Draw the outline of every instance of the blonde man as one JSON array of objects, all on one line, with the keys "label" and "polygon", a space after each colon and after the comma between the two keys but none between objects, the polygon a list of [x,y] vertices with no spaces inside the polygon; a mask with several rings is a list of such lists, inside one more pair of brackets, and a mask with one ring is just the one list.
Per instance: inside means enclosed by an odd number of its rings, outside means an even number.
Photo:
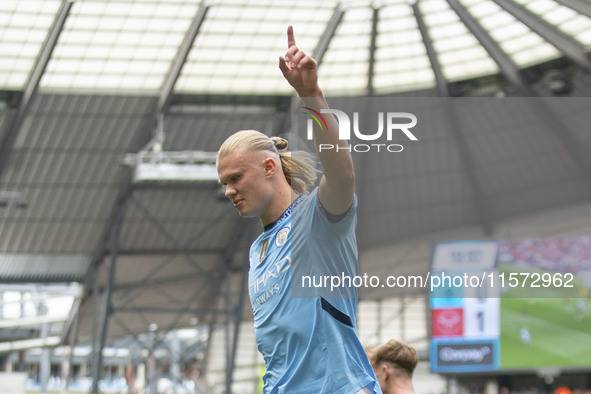
[{"label": "blonde man", "polygon": [[[345,140],[338,140],[338,126],[332,116],[326,116],[326,130],[314,129],[315,144],[329,144],[343,148],[317,153],[324,172],[317,187],[308,193],[308,189],[315,184],[316,172],[310,160],[301,154],[291,154],[287,149],[287,140],[251,130],[240,131],[227,138],[218,151],[217,166],[220,181],[225,187],[225,194],[242,217],[258,217],[263,227],[263,232],[250,248],[249,295],[254,316],[255,335],[258,348],[265,360],[264,393],[287,393],[291,394],[330,393],[348,394],[381,392],[370,364],[357,336],[355,324],[357,303],[356,295],[325,297],[314,294],[308,297],[295,297],[291,290],[297,286],[294,271],[298,270],[311,273],[328,267],[334,271],[353,276],[358,273],[355,233],[356,215],[355,177],[352,159]],[[288,49],[284,57],[280,57],[279,68],[309,109],[319,112],[329,107],[319,86],[316,61],[297,48],[291,25],[287,33]]]}]

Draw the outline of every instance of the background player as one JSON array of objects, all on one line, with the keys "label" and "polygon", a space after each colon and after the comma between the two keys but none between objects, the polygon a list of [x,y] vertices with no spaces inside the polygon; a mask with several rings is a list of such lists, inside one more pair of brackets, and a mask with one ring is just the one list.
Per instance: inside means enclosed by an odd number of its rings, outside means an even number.
[{"label": "background player", "polygon": [[415,393],[412,383],[412,376],[418,362],[418,358],[415,349],[408,345],[392,339],[386,343],[374,349],[369,352],[369,358],[378,380],[384,394],[410,394]]}]

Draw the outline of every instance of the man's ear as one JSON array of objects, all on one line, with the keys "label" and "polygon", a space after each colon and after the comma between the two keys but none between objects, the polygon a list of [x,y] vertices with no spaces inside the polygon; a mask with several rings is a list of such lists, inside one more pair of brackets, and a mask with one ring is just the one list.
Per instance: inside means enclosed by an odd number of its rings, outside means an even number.
[{"label": "man's ear", "polygon": [[385,382],[386,381],[388,381],[390,377],[391,373],[391,369],[390,369],[389,365],[385,364],[382,364],[382,369]]},{"label": "man's ear", "polygon": [[265,174],[267,178],[271,177],[275,172],[276,168],[276,164],[272,157],[266,157],[263,161],[263,167],[265,171]]}]

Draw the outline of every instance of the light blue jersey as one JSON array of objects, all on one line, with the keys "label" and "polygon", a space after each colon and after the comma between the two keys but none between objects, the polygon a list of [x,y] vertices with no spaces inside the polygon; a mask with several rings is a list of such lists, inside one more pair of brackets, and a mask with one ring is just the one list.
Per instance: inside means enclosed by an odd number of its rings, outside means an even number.
[{"label": "light blue jersey", "polygon": [[373,393],[382,393],[356,332],[356,318],[357,296],[327,298],[316,295],[311,289],[308,297],[295,297],[292,293],[292,277],[297,268],[298,274],[314,275],[320,272],[336,272],[354,276],[358,273],[355,233],[357,200],[355,196],[354,206],[343,219],[335,223],[329,222],[320,204],[316,187],[311,194],[300,196],[276,222],[267,226],[250,248],[249,294],[254,315],[255,334],[258,348],[265,360],[264,394],[281,393],[297,394],[326,393],[352,394],[367,386]]}]

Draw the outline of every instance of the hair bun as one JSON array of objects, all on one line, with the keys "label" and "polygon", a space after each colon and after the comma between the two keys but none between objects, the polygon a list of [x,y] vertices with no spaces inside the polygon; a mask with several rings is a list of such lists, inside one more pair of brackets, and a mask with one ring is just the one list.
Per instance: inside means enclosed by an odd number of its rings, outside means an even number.
[{"label": "hair bun", "polygon": [[271,137],[272,140],[274,144],[278,151],[284,150],[287,149],[288,145],[288,141],[285,139],[281,137]]}]

